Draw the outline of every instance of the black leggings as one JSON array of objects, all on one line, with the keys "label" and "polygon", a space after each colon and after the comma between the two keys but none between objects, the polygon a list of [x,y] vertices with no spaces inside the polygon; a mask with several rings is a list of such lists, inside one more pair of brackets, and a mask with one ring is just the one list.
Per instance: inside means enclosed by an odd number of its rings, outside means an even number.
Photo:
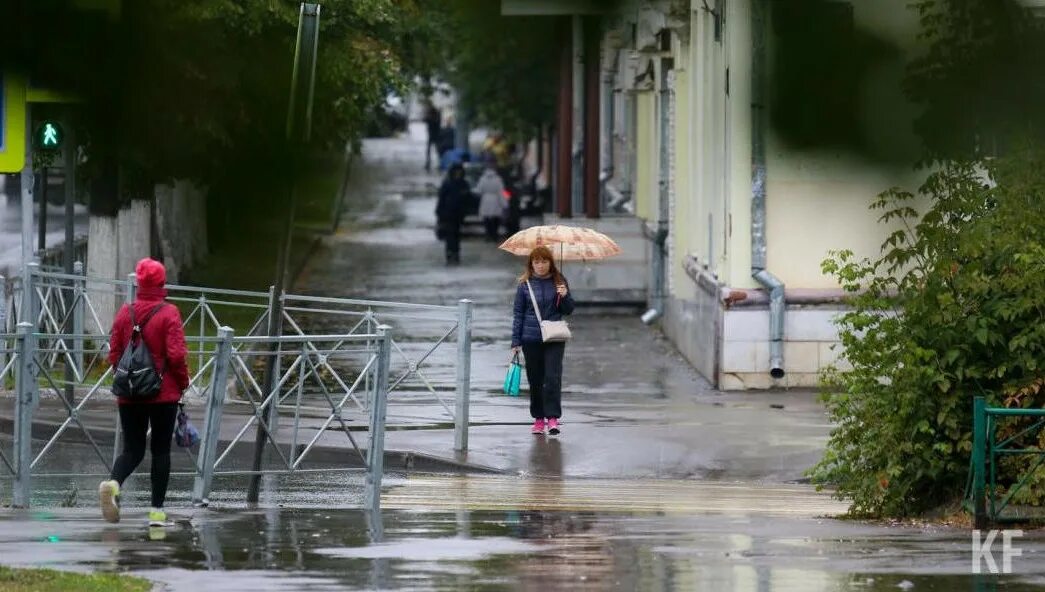
[{"label": "black leggings", "polygon": [[123,451],[115,462],[111,477],[122,485],[126,478],[134,471],[144,458],[145,452],[147,428],[152,427],[151,440],[152,464],[151,469],[152,507],[163,508],[168,486],[171,464],[170,454],[178,407],[177,403],[167,403],[157,404],[141,403],[119,405],[119,414],[124,440]]},{"label": "black leggings", "polygon": [[526,344],[522,346],[526,364],[526,371],[530,389],[530,410],[532,418],[560,418],[562,414],[561,407],[561,388],[565,343],[561,342]]}]

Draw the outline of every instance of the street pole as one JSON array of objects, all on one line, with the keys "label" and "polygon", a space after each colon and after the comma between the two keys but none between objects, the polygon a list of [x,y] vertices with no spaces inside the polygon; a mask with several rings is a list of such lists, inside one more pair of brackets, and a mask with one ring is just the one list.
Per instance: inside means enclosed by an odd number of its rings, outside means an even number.
[{"label": "street pole", "polygon": [[74,206],[76,194],[76,169],[78,153],[74,129],[71,122],[67,122],[67,135],[64,141],[65,151],[64,157],[65,199],[65,245],[63,263],[65,274],[72,274],[74,270]]},{"label": "street pole", "polygon": [[33,218],[33,190],[34,178],[32,164],[32,133],[31,104],[27,102],[25,106],[25,116],[26,120],[25,133],[26,137],[25,144],[26,159],[21,174],[21,224],[22,236],[21,240],[23,289],[21,318],[19,320],[35,323],[35,319],[30,320],[33,296],[30,289],[31,283],[29,276],[29,263],[33,261],[32,238],[33,230],[32,226]]},{"label": "street pole", "polygon": [[[278,252],[276,275],[273,289],[275,297],[271,299],[268,323],[268,336],[278,336],[282,334],[283,298],[289,269],[296,205],[296,177],[299,171],[299,155],[305,148],[310,137],[315,75],[318,53],[318,44],[320,9],[319,4],[301,3],[300,9],[287,119],[286,134],[292,160],[287,204],[286,221]],[[272,344],[266,364],[264,382],[269,400],[262,411],[270,429],[275,430],[278,419],[279,393],[274,392],[280,383],[279,344]],[[265,442],[267,438],[264,425],[259,420],[256,432],[252,467],[253,471],[247,494],[247,503],[256,503],[260,497],[261,469],[264,463]]]},{"label": "street pole", "polygon": [[46,246],[47,218],[47,196],[48,174],[48,167],[42,167],[40,194],[40,200],[38,220],[38,250],[42,256]]},{"label": "street pole", "polygon": [[[63,267],[66,274],[71,276],[74,272],[74,205],[76,190],[75,182],[77,149],[71,123],[67,121],[66,129],[71,130],[64,140],[64,181],[65,215],[65,233],[63,259]],[[75,386],[77,375],[83,364],[67,361],[65,368],[66,391],[65,396],[67,401],[72,405],[75,401]],[[73,308],[78,307],[75,281],[66,281],[68,301]],[[67,333],[76,333],[75,313],[68,316],[73,325],[71,332],[67,327],[61,330]],[[77,360],[80,352],[74,351],[71,356],[71,360]],[[76,351],[82,348],[74,345]],[[77,344],[78,340],[73,340],[72,344]]]}]

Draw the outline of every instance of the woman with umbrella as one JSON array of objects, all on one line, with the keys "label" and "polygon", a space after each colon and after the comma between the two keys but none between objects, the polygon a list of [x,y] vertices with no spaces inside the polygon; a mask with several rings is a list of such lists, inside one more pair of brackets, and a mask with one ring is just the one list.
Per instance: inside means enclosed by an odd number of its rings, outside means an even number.
[{"label": "woman with umbrella", "polygon": [[530,386],[530,414],[535,419],[531,431],[535,434],[559,434],[561,429],[561,386],[565,345],[571,334],[562,317],[574,311],[574,302],[568,283],[556,264],[553,253],[557,254],[560,260],[597,260],[621,254],[621,249],[612,239],[591,229],[558,225],[533,227],[516,233],[499,246],[501,250],[528,258],[515,295],[511,344],[513,357],[521,351],[525,357],[527,378]]},{"label": "woman with umbrella", "polygon": [[530,387],[530,415],[535,419],[531,431],[535,434],[543,434],[546,428],[549,434],[555,435],[560,433],[562,368],[566,341],[545,341],[541,326],[542,321],[561,322],[564,315],[570,315],[574,309],[574,303],[565,278],[556,267],[551,251],[546,246],[539,246],[531,251],[515,294],[512,336],[512,356],[522,351],[525,358],[527,377]]}]

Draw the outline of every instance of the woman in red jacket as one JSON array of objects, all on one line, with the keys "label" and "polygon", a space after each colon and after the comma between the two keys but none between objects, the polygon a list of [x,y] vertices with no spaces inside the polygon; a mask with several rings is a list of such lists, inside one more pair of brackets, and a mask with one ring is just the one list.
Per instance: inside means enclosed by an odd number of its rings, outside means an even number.
[{"label": "woman in red jacket", "polygon": [[[143,401],[127,401],[118,399],[120,421],[124,437],[123,451],[116,461],[109,479],[100,483],[99,492],[103,515],[109,522],[118,522],[120,518],[119,497],[122,484],[144,458],[147,431],[151,425],[151,463],[152,507],[149,513],[149,526],[165,526],[167,518],[163,509],[170,473],[170,451],[180,398],[190,382],[186,361],[187,349],[180,311],[166,300],[166,274],[164,265],[147,257],[138,262],[136,270],[138,288],[134,304],[134,317],[141,330],[142,337],[162,378],[161,389],[156,397]],[[115,368],[131,339],[132,327],[128,305],[124,305],[115,317],[111,334],[108,361]]]}]

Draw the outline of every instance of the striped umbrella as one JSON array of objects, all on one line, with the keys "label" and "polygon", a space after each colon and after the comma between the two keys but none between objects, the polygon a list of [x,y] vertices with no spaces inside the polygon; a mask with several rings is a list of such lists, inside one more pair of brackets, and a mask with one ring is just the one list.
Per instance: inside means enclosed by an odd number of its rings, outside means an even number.
[{"label": "striped umbrella", "polygon": [[603,259],[621,254],[622,250],[613,240],[603,234],[588,228],[559,225],[544,225],[529,228],[516,233],[498,247],[517,256],[528,256],[533,249],[539,246],[547,246],[554,252],[558,252],[560,261],[596,260]]}]

